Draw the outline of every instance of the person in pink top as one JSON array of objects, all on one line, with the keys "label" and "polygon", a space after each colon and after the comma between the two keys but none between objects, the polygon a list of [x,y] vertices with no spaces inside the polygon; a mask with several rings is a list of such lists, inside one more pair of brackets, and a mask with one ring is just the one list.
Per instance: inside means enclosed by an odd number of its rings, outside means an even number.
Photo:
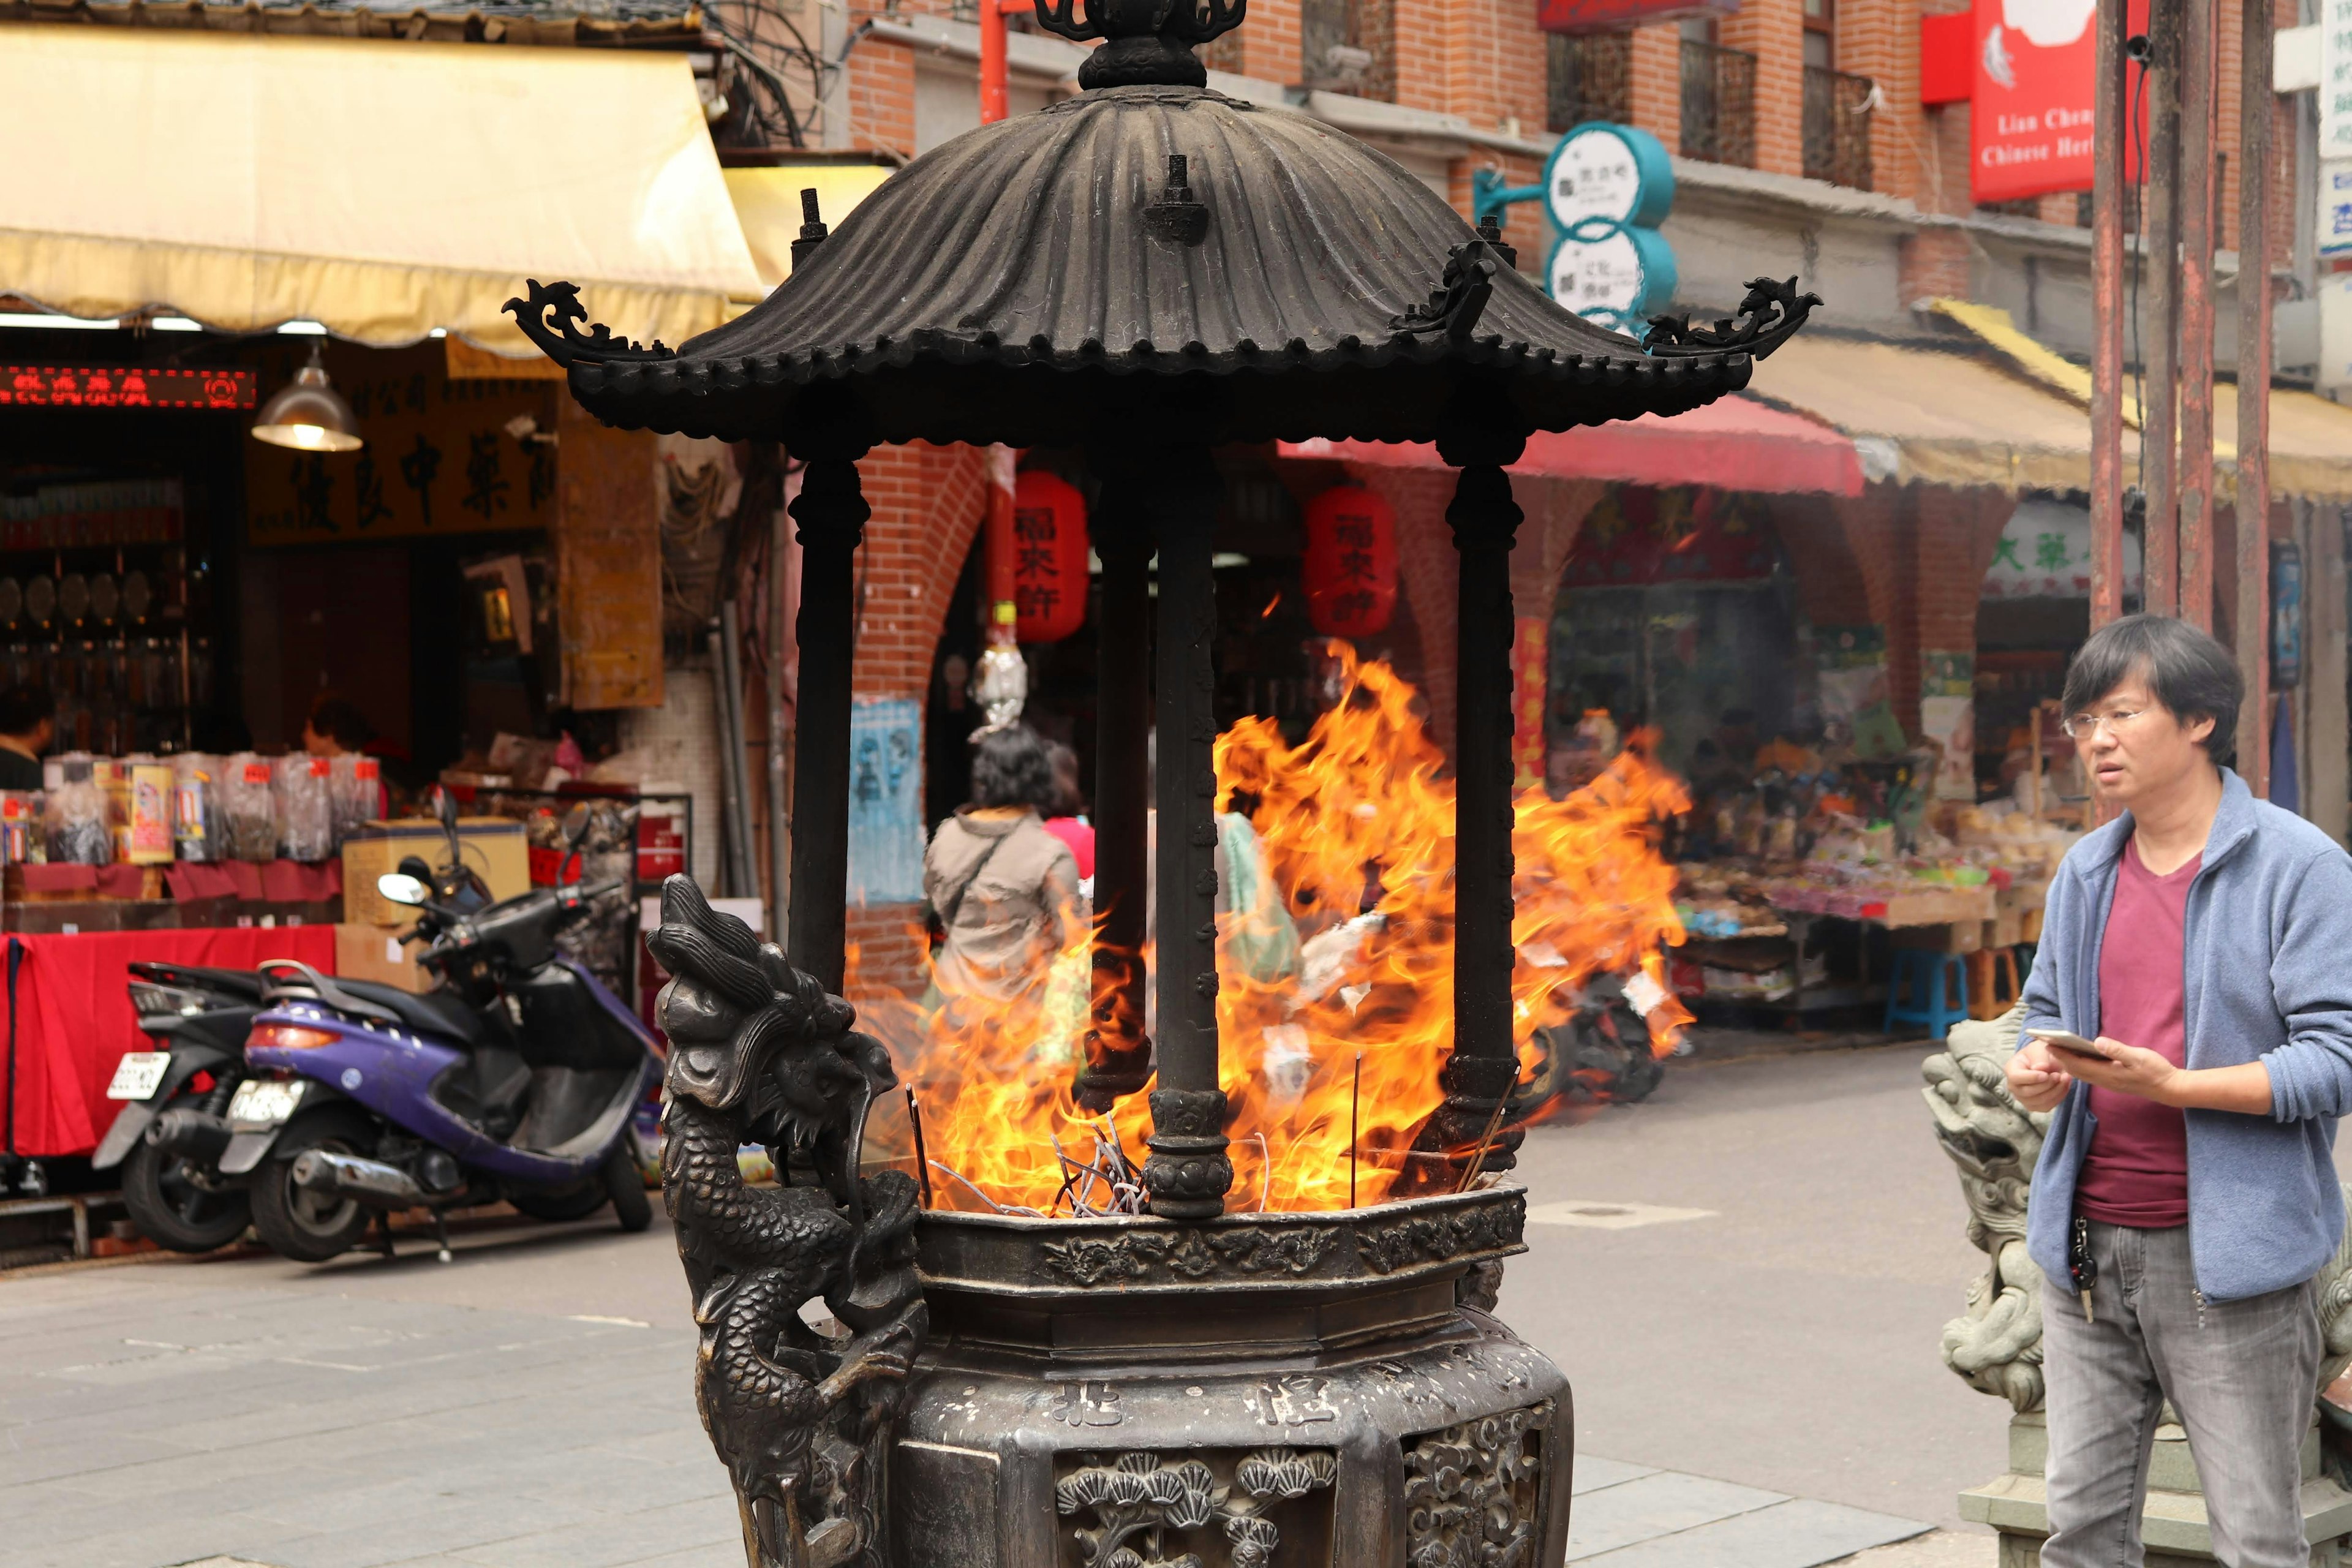
[{"label": "person in pink top", "polygon": [[1044,824],[1045,829],[1067,846],[1076,860],[1083,890],[1090,897],[1095,868],[1095,830],[1085,814],[1085,800],[1080,788],[1077,757],[1072,748],[1060,742],[1048,742],[1047,751],[1053,768],[1056,800]]}]

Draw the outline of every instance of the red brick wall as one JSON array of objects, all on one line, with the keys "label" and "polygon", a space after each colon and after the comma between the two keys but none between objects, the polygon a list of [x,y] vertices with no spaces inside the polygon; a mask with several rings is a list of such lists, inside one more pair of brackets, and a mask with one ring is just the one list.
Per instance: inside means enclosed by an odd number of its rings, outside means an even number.
[{"label": "red brick wall", "polygon": [[1918,86],[1919,0],[1842,0],[1836,7],[1835,60],[1838,69],[1873,78],[1882,91],[1884,103],[1872,113],[1871,132],[1874,190],[1895,196],[1912,196],[1923,183],[1920,163],[1925,151]]},{"label": "red brick wall", "polygon": [[852,905],[846,914],[846,939],[854,956],[845,993],[854,1004],[887,996],[919,997],[928,985],[927,942],[922,932],[920,905],[879,905],[864,908]]},{"label": "red brick wall", "polygon": [[1977,615],[1984,578],[2001,531],[2015,510],[2016,497],[1990,489],[1958,489],[1921,485],[1912,488],[1916,586],[1917,636],[1922,649],[1949,651],[1975,648]]},{"label": "red brick wall", "polygon": [[1288,86],[1297,86],[1302,81],[1300,0],[1253,0],[1244,25],[1228,37],[1241,40],[1243,74]]},{"label": "red brick wall", "polygon": [[857,566],[866,588],[854,666],[854,690],[860,698],[923,698],[946,609],[984,511],[987,460],[980,448],[924,444],[878,447],[859,464],[862,488],[872,511]]},{"label": "red brick wall", "polygon": [[1738,12],[1721,20],[1718,35],[1724,46],[1747,51],[1757,56],[1754,95],[1758,169],[1793,175],[1802,174],[1801,108],[1802,100],[1802,0],[1746,0]]},{"label": "red brick wall", "polygon": [[[1996,490],[1876,484],[1859,498],[1831,502],[1864,590],[1872,621],[1886,631],[1890,688],[1895,715],[1907,733],[1917,734],[1921,652],[1973,650],[1982,580],[2000,533],[2015,506],[2015,498]],[[1805,574],[1800,566],[1801,593]]]},{"label": "red brick wall", "polygon": [[1635,29],[1631,47],[1631,123],[1657,136],[1671,154],[1680,153],[1681,96],[1680,33],[1677,26],[1668,24]]},{"label": "red brick wall", "polygon": [[867,36],[852,53],[848,92],[852,142],[859,148],[878,148],[912,157],[916,144],[914,102],[914,55],[908,47]]},{"label": "red brick wall", "polygon": [[[872,511],[856,567],[864,591],[853,668],[853,692],[863,699],[925,699],[944,616],[986,508],[987,457],[979,447],[923,444],[878,447],[859,463],[861,487]],[[859,947],[861,984],[868,990],[916,994],[926,985],[923,942],[909,931],[921,924],[919,904],[875,904],[848,910],[849,941]]]},{"label": "red brick wall", "polygon": [[1874,624],[1874,616],[1861,567],[1840,519],[1826,499],[1814,497],[1777,498],[1771,504],[1772,524],[1789,561],[1801,607],[1808,620],[1817,626],[1842,626]]}]

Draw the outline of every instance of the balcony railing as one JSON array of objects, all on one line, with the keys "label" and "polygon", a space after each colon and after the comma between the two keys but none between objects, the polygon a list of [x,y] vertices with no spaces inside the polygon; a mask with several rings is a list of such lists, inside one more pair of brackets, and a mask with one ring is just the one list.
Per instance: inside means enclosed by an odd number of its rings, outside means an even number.
[{"label": "balcony railing", "polygon": [[1682,155],[1695,160],[1752,167],[1755,161],[1755,55],[1696,40],[1685,39],[1680,46],[1680,136]]},{"label": "balcony railing", "polygon": [[1395,97],[1394,36],[1394,0],[1301,0],[1302,74],[1307,87],[1389,101]]},{"label": "balcony railing", "polygon": [[1559,133],[1589,121],[1624,122],[1631,119],[1631,68],[1632,37],[1630,34],[1602,34],[1574,36],[1548,35],[1548,127]]},{"label": "balcony railing", "polygon": [[1870,103],[1875,89],[1872,79],[1808,65],[1803,73],[1802,132],[1803,170],[1806,176],[1863,190],[1872,189],[1873,173],[1870,129]]}]

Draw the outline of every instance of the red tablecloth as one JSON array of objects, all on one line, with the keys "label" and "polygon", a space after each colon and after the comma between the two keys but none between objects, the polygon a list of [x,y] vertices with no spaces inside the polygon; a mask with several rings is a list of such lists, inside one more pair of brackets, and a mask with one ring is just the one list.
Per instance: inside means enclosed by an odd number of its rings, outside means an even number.
[{"label": "red tablecloth", "polygon": [[[137,959],[247,970],[269,958],[294,958],[330,973],[335,969],[335,931],[331,925],[271,929],[240,928],[0,937],[0,983],[4,983],[7,941],[25,946],[16,988],[14,1152],[37,1157],[89,1153],[111,1123],[116,1108],[103,1093],[122,1054],[148,1047],[126,994],[127,964]],[[0,1035],[0,1073],[5,1073],[5,1037]],[[6,1107],[0,1104],[0,1127],[5,1127]]]}]

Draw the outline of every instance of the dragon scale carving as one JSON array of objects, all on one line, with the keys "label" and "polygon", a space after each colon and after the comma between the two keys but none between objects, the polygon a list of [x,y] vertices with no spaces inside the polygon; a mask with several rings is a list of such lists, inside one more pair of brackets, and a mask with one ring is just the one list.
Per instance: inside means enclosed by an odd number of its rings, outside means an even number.
[{"label": "dragon scale carving", "polygon": [[[928,1321],[911,1257],[916,1185],[899,1172],[859,1178],[856,1155],[870,1099],[895,1082],[883,1045],[852,1029],[856,1013],[732,917],[714,911],[690,879],[677,875],[664,884],[662,924],[648,944],[674,978],[661,994],[658,1016],[672,1046],[664,1121],[663,1180],[699,1330],[696,1396],[704,1424],[738,1493],[751,1568],[882,1568],[878,1481],[891,1419]],[[752,1189],[742,1182],[736,1152],[746,1142],[767,1144],[783,1185]],[[823,1335],[805,1324],[801,1309],[822,1299],[844,1331]]]}]

